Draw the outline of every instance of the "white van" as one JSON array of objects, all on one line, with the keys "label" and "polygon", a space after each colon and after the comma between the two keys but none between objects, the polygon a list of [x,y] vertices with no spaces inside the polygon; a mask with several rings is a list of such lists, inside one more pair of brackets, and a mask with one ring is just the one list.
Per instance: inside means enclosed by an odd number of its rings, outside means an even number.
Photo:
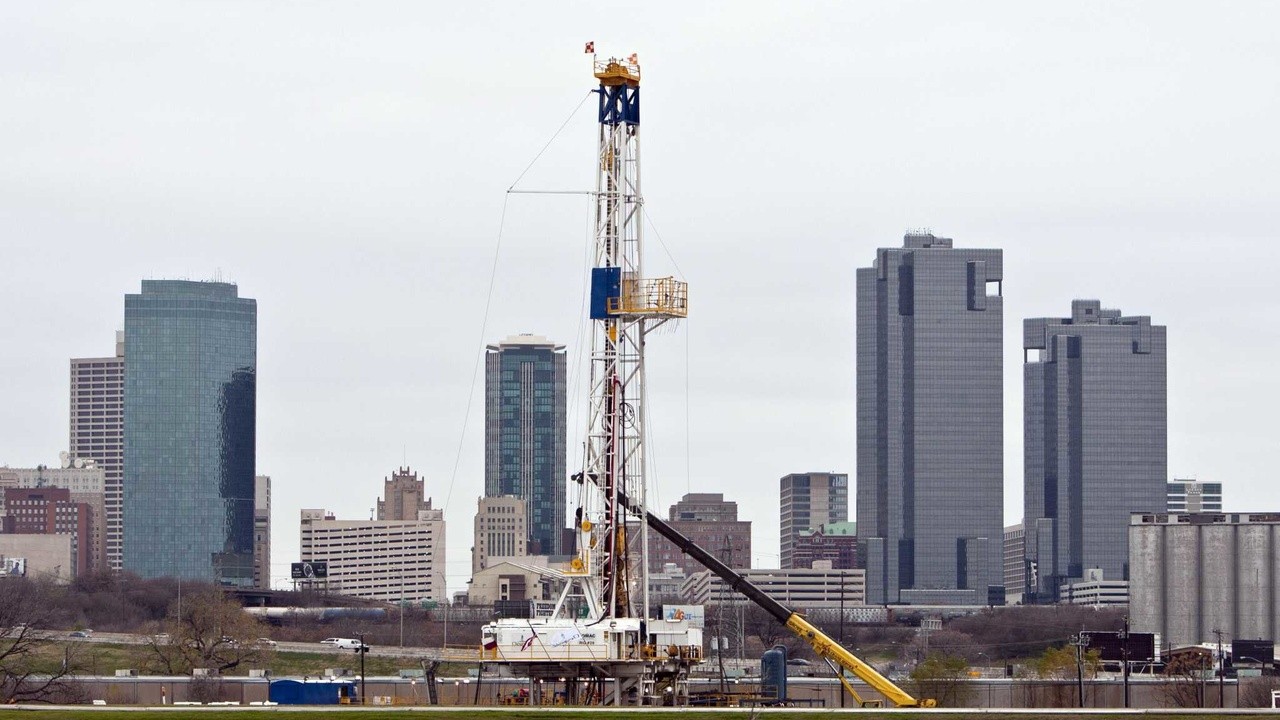
[{"label": "white van", "polygon": [[328,638],[320,642],[322,644],[331,645],[337,648],[353,650],[360,648],[361,644],[360,640],[348,638]]}]

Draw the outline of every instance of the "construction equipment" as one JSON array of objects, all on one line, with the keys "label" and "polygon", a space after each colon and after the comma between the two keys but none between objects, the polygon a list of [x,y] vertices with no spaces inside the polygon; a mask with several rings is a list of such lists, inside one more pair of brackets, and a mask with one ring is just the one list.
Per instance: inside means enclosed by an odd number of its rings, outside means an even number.
[{"label": "construction equipment", "polygon": [[[702,630],[684,621],[651,618],[646,526],[641,522],[646,504],[645,342],[652,330],[688,317],[688,287],[673,277],[647,277],[642,273],[643,199],[640,183],[640,68],[635,54],[624,59],[592,60],[598,103],[598,144],[593,163],[596,175],[594,264],[591,270],[590,315],[592,326],[587,434],[577,490],[573,526],[574,545],[567,569],[539,569],[539,574],[564,582],[558,600],[527,618],[498,618],[481,628],[481,663],[496,665],[530,680],[526,703],[533,705],[553,704],[558,696],[568,704],[676,705],[688,702],[690,669],[702,661]],[[636,503],[622,505],[616,498],[628,493]]]},{"label": "construction equipment", "polygon": [[[935,707],[936,701],[932,699],[916,699],[828,636],[798,613],[790,610],[758,588],[727,565],[692,541],[662,519],[648,511],[646,518],[648,526],[678,547],[681,551],[699,562],[719,577],[732,588],[768,612],[809,645],[834,671],[847,691],[861,707],[876,707],[882,704],[877,700],[863,700],[850,683],[844,671],[848,671],[878,692],[897,707]],[[629,507],[630,503],[624,495],[619,500]]]}]

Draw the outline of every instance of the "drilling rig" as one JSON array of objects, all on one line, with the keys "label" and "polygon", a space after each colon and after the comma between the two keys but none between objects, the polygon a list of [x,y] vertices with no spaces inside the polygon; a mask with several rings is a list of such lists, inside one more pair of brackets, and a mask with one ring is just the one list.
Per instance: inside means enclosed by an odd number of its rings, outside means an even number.
[{"label": "drilling rig", "polygon": [[[530,618],[503,618],[487,624],[482,631],[481,665],[497,665],[528,680],[527,703],[549,704],[544,691],[548,682],[568,705],[685,705],[689,699],[689,670],[702,661],[702,631],[683,620],[655,619],[649,602],[648,532],[652,529],[694,558],[805,641],[835,671],[845,690],[862,706],[934,707],[934,700],[914,698],[806,620],[772,598],[648,510],[645,456],[645,340],[652,330],[688,316],[688,284],[672,277],[646,278],[642,270],[642,195],[640,185],[640,67],[634,54],[625,60],[592,61],[598,96],[598,148],[596,162],[594,265],[591,272],[589,313],[593,324],[588,430],[581,471],[570,479],[578,500],[574,515],[575,550],[567,571],[542,570],[565,584],[553,607]],[[862,699],[849,680],[855,676],[885,699]]]},{"label": "drilling rig", "polygon": [[588,421],[582,470],[573,476],[575,549],[567,571],[547,571],[566,585],[555,603],[543,617],[499,619],[483,628],[483,662],[517,667],[531,680],[533,696],[550,679],[568,704],[648,705],[681,704],[687,699],[689,668],[702,660],[702,633],[685,622],[651,619],[648,591],[645,442],[645,341],[652,330],[687,316],[687,284],[673,278],[645,278],[642,266],[642,194],[640,184],[640,67],[635,56],[592,62],[597,83],[598,137],[594,199],[594,261],[590,281],[590,317],[593,323]]}]

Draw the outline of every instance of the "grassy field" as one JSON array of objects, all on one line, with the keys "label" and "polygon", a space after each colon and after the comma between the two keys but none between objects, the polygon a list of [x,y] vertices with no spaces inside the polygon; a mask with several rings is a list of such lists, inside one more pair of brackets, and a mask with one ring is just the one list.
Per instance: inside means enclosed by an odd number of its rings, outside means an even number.
[{"label": "grassy field", "polygon": [[[306,653],[273,651],[268,662],[237,667],[222,674],[230,677],[247,676],[250,669],[268,668],[273,676],[293,676],[318,675],[328,668],[346,669],[357,674],[360,662],[353,653]],[[144,653],[149,652],[145,646],[104,644],[91,645],[80,659],[90,674],[111,676],[118,669],[138,669],[143,666]],[[421,668],[420,659],[411,657],[368,656],[365,660],[366,676],[396,676],[400,669]],[[437,671],[440,676],[466,676],[468,667],[475,667],[454,663],[445,663]],[[45,669],[52,670],[61,662],[61,649],[50,647],[44,654]]]}]

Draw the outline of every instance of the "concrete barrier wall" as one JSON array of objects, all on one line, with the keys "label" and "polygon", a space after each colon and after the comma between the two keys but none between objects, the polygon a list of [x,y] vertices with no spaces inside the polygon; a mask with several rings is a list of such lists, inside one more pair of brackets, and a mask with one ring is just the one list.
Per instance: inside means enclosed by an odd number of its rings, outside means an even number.
[{"label": "concrete barrier wall", "polygon": [[[1077,687],[1075,681],[1021,680],[996,679],[967,681],[968,707],[1028,708],[1077,707]],[[100,677],[80,679],[76,684],[83,692],[83,701],[104,700],[111,705],[154,705],[193,700],[192,678],[118,678]],[[521,688],[528,688],[528,680],[485,678],[478,686],[474,678],[444,678],[436,683],[441,706],[492,706],[519,695]],[[846,708],[853,705],[835,678],[791,677],[788,682],[789,696],[803,703],[838,709],[844,695]],[[428,693],[422,681],[394,678],[369,678],[366,682],[367,699],[390,698],[393,703],[403,705],[427,705]],[[216,683],[219,699],[247,704],[267,700],[268,682],[259,679],[223,678]],[[1169,693],[1164,689],[1163,678],[1133,677],[1130,685],[1131,708],[1171,707]],[[1092,708],[1123,708],[1123,683],[1118,679],[1085,681],[1085,706]],[[757,681],[729,681],[729,692],[744,696],[759,694]],[[1202,685],[1205,707],[1218,707],[1218,686],[1212,679]],[[692,693],[713,692],[720,688],[719,679],[699,678],[692,682]],[[1236,707],[1237,683],[1231,679],[1224,684],[1225,707]],[[536,695],[553,699],[560,683],[548,683]],[[854,685],[865,699],[877,699],[878,695],[865,686]]]}]

